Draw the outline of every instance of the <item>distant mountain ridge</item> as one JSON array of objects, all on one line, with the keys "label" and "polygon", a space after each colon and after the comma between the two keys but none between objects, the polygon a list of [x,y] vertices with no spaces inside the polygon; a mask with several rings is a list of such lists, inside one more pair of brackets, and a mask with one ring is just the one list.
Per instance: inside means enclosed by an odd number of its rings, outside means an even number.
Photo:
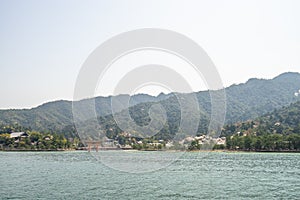
[{"label": "distant mountain ridge", "polygon": [[[24,127],[44,132],[60,132],[58,133],[74,131],[69,127],[74,125],[73,124],[72,101],[60,100],[59,101],[49,102],[41,105],[34,108],[28,109],[14,109],[0,110],[0,124],[7,125],[16,123]],[[84,107],[90,105],[94,100],[95,104],[95,109],[98,116],[103,116],[111,114],[111,96],[107,97],[102,97],[100,96],[95,98],[85,99],[75,102]],[[168,94],[164,94],[160,95],[159,99],[153,96],[145,94],[132,95],[130,101],[130,107],[143,102],[157,101],[161,99],[168,98],[169,96]],[[118,95],[113,97],[120,102],[126,100],[131,96],[127,95]]]},{"label": "distant mountain ridge", "polygon": [[[257,117],[287,105],[300,99],[293,94],[299,90],[300,82],[300,73],[285,73],[270,80],[262,79],[251,79],[245,83],[231,86],[225,89],[227,98],[227,107],[225,125],[257,118]],[[180,106],[178,103],[176,95],[159,102],[164,108],[169,119],[162,130],[152,130],[152,132],[158,132],[154,139],[171,139],[180,132],[179,128],[181,119]],[[192,94],[196,94],[200,108],[200,113],[192,107],[187,106],[189,111],[188,115],[183,118],[189,118],[189,121],[193,121],[197,115],[200,115],[198,130],[198,134],[206,134],[210,131],[208,129],[210,122],[211,104],[209,91],[203,91]],[[132,118],[138,123],[142,125],[146,125],[149,123],[150,119],[147,114],[150,108],[153,103],[145,102],[129,108]],[[122,131],[115,122],[113,116],[107,116],[107,117],[100,119],[102,126],[107,128],[100,131],[105,131],[107,136],[111,138],[117,137]],[[130,129],[130,125],[128,124],[129,129],[126,131],[136,135],[135,129]],[[191,94],[181,94],[179,98],[183,98]],[[91,128],[87,130],[92,130],[92,126],[87,123],[86,126]],[[159,116],[154,116],[154,118],[159,118]],[[189,136],[188,132],[184,135]]]},{"label": "distant mountain ridge", "polygon": [[[272,79],[250,79],[245,83],[230,86],[225,89],[227,99],[226,124],[231,123],[240,122],[252,119],[297,101],[299,98],[294,95],[300,88],[300,73],[286,72]],[[20,109],[0,110],[0,124],[12,124],[16,123],[22,126],[30,128],[34,130],[55,132],[62,133],[69,135],[75,131],[73,125],[72,102],[63,100],[46,103],[33,109]],[[173,121],[177,121],[180,117],[180,111],[176,106],[176,95],[172,94],[163,94],[155,97],[145,94],[140,94],[132,96],[130,100],[130,105],[131,115],[137,119],[142,115],[143,117],[138,120],[140,124],[147,124],[142,120],[150,120],[145,113],[137,113],[138,108],[149,107],[149,105],[158,102],[168,107],[169,111],[172,116]],[[111,97],[97,97],[95,98],[82,100],[78,102],[84,109],[91,101],[95,101],[95,109],[98,117],[105,121],[105,116],[111,115]],[[205,131],[209,118],[211,106],[209,91],[194,92],[197,96],[204,118],[205,123],[201,125],[201,131]],[[130,95],[119,95],[114,98],[118,101],[123,102],[129,99]],[[166,124],[165,129],[176,131],[176,123]],[[197,113],[190,113],[191,117]],[[184,96],[188,94],[180,94]],[[174,105],[173,108],[169,105]]]},{"label": "distant mountain ridge", "polygon": [[265,79],[249,79],[246,83],[226,88],[227,100],[227,112],[226,121],[229,122],[244,121],[249,119],[253,119],[277,108],[280,108],[296,101],[300,99],[293,94],[300,89],[300,85],[299,81],[300,73],[287,72],[280,75],[274,78],[269,80]]}]

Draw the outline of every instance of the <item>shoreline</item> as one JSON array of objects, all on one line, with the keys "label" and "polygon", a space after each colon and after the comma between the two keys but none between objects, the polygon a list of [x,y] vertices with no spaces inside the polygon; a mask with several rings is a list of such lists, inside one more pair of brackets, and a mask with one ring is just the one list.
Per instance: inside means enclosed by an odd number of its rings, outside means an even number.
[{"label": "shoreline", "polygon": [[8,149],[10,150],[4,149],[5,150],[1,149],[0,152],[62,152],[73,151],[77,151],[79,150],[71,149],[55,149],[57,150],[53,149]]},{"label": "shoreline", "polygon": [[[112,150],[109,149],[105,150],[99,150],[99,152],[111,151],[115,151],[138,152],[147,152],[151,151],[151,152],[155,151],[160,152],[183,152],[200,153],[198,152],[205,153],[253,153],[300,153],[300,150],[280,150],[282,151],[274,150],[262,150],[256,151],[250,150],[252,151],[240,150],[194,150],[190,151],[178,150],[143,150],[129,149],[123,150],[125,149]],[[10,150],[6,149],[5,150],[1,149],[0,152],[89,152],[88,150],[76,149],[8,149]],[[95,151],[90,151],[93,152],[97,152]]]}]

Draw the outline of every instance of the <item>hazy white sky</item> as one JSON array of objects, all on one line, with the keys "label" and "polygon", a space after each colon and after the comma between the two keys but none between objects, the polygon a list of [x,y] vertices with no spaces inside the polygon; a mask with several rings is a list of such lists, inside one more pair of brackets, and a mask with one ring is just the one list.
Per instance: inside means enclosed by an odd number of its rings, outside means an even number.
[{"label": "hazy white sky", "polygon": [[[44,102],[61,99],[72,99],[75,81],[81,66],[90,53],[103,42],[113,36],[123,32],[141,28],[158,28],[169,29],[184,34],[201,45],[214,62],[218,69],[225,86],[246,81],[251,77],[266,78],[271,78],[283,72],[290,71],[300,72],[300,0],[223,0],[209,0],[205,1],[197,0],[138,0],[80,1],[72,0],[68,1],[52,0],[47,1],[9,0],[0,0],[0,63],[1,83],[0,90],[1,94],[0,103],[0,108],[20,108],[36,106]],[[103,95],[108,95],[109,91],[99,91]],[[200,84],[194,86],[195,90],[201,89]]]}]

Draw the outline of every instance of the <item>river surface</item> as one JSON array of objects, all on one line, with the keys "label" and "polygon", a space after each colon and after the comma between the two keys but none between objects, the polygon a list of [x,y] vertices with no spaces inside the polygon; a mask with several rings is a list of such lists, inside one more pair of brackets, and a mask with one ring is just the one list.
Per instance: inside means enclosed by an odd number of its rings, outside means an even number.
[{"label": "river surface", "polygon": [[111,156],[118,155],[126,159],[120,159],[120,165],[133,162],[139,166],[155,167],[154,163],[160,162],[161,156],[157,156],[155,161],[155,155],[171,155],[177,157],[175,161],[159,169],[149,172],[114,169],[106,164],[90,153],[77,151],[75,152],[0,152],[0,199],[122,199],[211,199],[300,199],[300,154],[296,153],[235,153],[217,152],[207,153],[191,152],[182,154],[178,152],[151,152],[152,159],[142,159],[139,163],[135,160],[137,154],[145,158],[151,153],[145,152],[98,152],[98,154]]}]

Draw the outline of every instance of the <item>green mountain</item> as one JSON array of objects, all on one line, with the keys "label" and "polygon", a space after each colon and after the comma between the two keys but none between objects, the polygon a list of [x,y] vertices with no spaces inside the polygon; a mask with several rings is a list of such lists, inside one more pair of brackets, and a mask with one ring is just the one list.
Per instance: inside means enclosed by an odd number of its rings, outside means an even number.
[{"label": "green mountain", "polygon": [[300,151],[300,101],[292,104],[276,110],[254,120],[250,120],[245,122],[234,124],[226,125],[222,131],[222,135],[227,137],[226,145],[227,149],[235,150],[258,151]]},{"label": "green mountain", "polygon": [[299,97],[295,96],[295,92],[299,91],[300,87],[299,79],[300,75],[299,73],[290,73],[284,73],[270,80],[260,79],[251,79],[244,84],[235,85],[230,87],[226,89],[227,97],[227,109],[226,122],[231,123],[241,121],[245,121],[249,119],[254,119],[266,113],[290,104],[299,100]]},{"label": "green mountain", "polygon": [[[124,110],[114,116],[110,115],[98,118],[101,126],[97,127],[100,132],[104,133],[110,138],[115,138],[123,132],[127,132],[135,136],[142,137],[146,132],[153,133],[158,133],[153,137],[156,139],[174,139],[175,134],[182,132],[184,136],[191,134],[188,130],[187,126],[195,126],[194,122],[196,118],[198,125],[197,134],[207,134],[210,121],[211,105],[209,91],[204,91],[191,94],[176,94],[164,100],[156,102],[145,102],[129,108],[129,110]],[[247,83],[236,85],[226,88],[227,100],[226,124],[234,123],[256,118],[257,117],[273,110],[289,104],[298,100],[299,98],[295,96],[295,92],[299,90],[300,82],[300,74],[296,73],[285,73],[271,80],[257,79],[250,79]],[[116,122],[116,118],[122,118],[128,111],[136,124],[143,126],[147,126],[150,122],[149,111],[150,107],[159,104],[163,106],[167,116],[167,122],[161,127],[155,129],[155,126],[151,129],[143,129],[143,131],[137,131],[137,128],[128,120],[122,120],[122,130]],[[185,107],[188,111],[188,115],[182,116],[178,98],[189,99],[188,95],[196,95],[200,107],[200,111],[193,107],[193,103],[187,101]],[[91,133],[96,124],[86,122],[80,127],[89,127],[85,129],[81,129],[82,132]],[[182,117],[191,123],[184,126],[184,130],[179,129]],[[154,114],[153,119],[161,119],[157,121],[163,121],[162,117]],[[98,131],[94,131],[96,135]]]},{"label": "green mountain", "polygon": [[[176,94],[164,100],[157,102],[153,102],[141,103],[113,115],[115,116],[109,115],[99,118],[100,125],[99,130],[104,131],[106,136],[110,138],[115,138],[124,131],[136,137],[150,137],[152,136],[156,139],[164,139],[162,140],[174,139],[175,133],[179,138],[181,132],[184,138],[188,132],[197,132],[206,133],[209,122],[209,116],[204,112],[203,108],[198,111],[194,107],[195,102],[192,102],[186,97],[190,94]],[[135,126],[134,123],[142,127],[149,125],[151,123],[151,119],[148,113],[149,113],[150,108],[155,105],[162,105],[161,110],[165,111],[166,116],[165,123],[162,115],[158,114],[159,109],[152,113],[152,119],[155,120],[149,128],[140,128]],[[186,98],[185,113],[181,113],[181,109],[180,103],[177,98]],[[91,131],[93,125],[86,122],[81,126],[91,127],[86,130]],[[128,116],[126,119],[126,113],[128,113],[133,120],[128,120]],[[120,119],[118,124],[116,123],[116,119]],[[123,129],[119,128],[120,124],[122,124]]]},{"label": "green mountain", "polygon": [[[167,117],[167,122],[159,126],[159,121],[163,121],[162,117],[153,113],[153,119],[159,119],[156,126],[163,129],[154,130],[149,130],[149,132],[160,132],[154,137],[166,139],[171,138],[177,132],[189,130],[179,130],[180,121],[184,118],[191,119],[191,124],[196,118],[199,122],[198,133],[206,133],[208,129],[208,125],[210,121],[211,106],[210,91],[195,92],[197,93],[185,94],[172,93],[167,95],[163,94],[155,97],[143,94],[130,97],[129,95],[121,95],[114,97],[115,103],[121,105],[114,107],[115,116],[121,116],[129,112],[134,121],[139,125],[144,126],[150,124],[149,110],[152,105],[160,104],[165,110]],[[237,85],[233,85],[225,89],[226,93],[226,124],[231,124],[257,118],[257,117],[295,102],[300,98],[294,95],[300,88],[300,74],[288,72],[269,80],[263,79],[251,79],[245,83]],[[66,101],[54,101],[56,102],[47,103],[35,108],[19,110],[0,110],[0,124],[17,124],[34,130],[56,132],[68,135],[76,131],[73,125],[72,102]],[[80,123],[87,133],[95,131],[95,123],[89,121],[91,109],[95,110],[98,118],[98,124],[108,137],[113,138],[122,132],[116,123],[112,115],[111,103],[112,97],[97,97],[95,98],[82,100],[74,103],[80,108],[78,112]],[[196,95],[198,103],[200,107],[200,111],[194,108],[194,103],[186,101],[185,106],[189,112],[185,113],[181,117],[180,106],[177,97],[188,99],[189,95]],[[128,131],[132,132],[136,135],[141,134],[130,128],[130,121],[123,123],[128,127]],[[122,105],[130,99],[129,108]],[[184,127],[192,127],[193,124],[188,125],[188,119]],[[91,106],[91,102],[95,102],[95,107]]]},{"label": "green mountain", "polygon": [[[52,132],[63,133],[70,136],[71,134],[75,132],[73,124],[72,102],[70,101],[61,100],[59,101],[49,102],[35,108],[29,109],[16,109],[0,110],[0,124],[5,125],[14,125],[16,124],[20,126],[34,130],[45,132]],[[84,108],[87,108],[94,103],[95,107],[92,108],[96,111],[98,117],[107,115],[111,114],[111,101],[112,97],[111,96],[107,97],[99,97],[88,99],[86,99],[79,101],[73,103]],[[132,106],[143,102],[156,101],[169,97],[169,95],[161,94],[158,100],[156,97],[145,94],[139,94],[131,97],[128,95],[119,95],[114,97],[115,101],[124,102],[130,99],[129,105]]]},{"label": "green mountain", "polygon": [[255,135],[276,134],[290,135],[291,134],[300,134],[300,101],[295,102],[290,105],[282,107],[255,119],[256,120],[249,120],[245,122],[233,124],[229,124],[225,126],[222,132],[224,136],[237,134],[240,135]]}]

